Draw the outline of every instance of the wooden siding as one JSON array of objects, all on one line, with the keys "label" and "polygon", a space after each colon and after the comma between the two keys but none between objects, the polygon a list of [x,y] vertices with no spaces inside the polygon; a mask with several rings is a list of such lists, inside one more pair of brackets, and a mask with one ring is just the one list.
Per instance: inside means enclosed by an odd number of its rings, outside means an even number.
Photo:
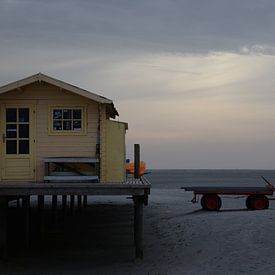
[{"label": "wooden siding", "polygon": [[[34,83],[18,90],[14,90],[0,95],[0,103],[24,103],[35,102],[36,108],[36,123],[35,127],[36,137],[35,144],[36,174],[36,181],[42,181],[44,174],[44,165],[43,158],[48,157],[69,157],[73,156],[78,157],[95,157],[96,151],[98,117],[98,103],[54,86],[41,82],[43,83]],[[48,135],[48,129],[49,109],[51,105],[70,106],[86,106],[87,114],[87,133],[83,135],[69,135],[55,136]]]},{"label": "wooden siding", "polygon": [[106,134],[107,132],[106,139],[106,178],[107,182],[121,182],[125,181],[126,177],[126,172],[125,161],[126,155],[125,142],[126,126],[127,124],[120,122],[108,120],[106,124]]}]

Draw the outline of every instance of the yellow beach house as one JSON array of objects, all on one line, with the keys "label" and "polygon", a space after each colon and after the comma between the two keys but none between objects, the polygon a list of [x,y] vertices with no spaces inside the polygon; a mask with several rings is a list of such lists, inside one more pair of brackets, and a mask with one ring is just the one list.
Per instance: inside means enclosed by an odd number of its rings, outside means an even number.
[{"label": "yellow beach house", "polygon": [[1,137],[0,156],[0,182],[21,182],[68,181],[101,182],[121,182],[125,180],[125,135],[127,128],[127,123],[119,122],[114,120],[118,114],[112,100],[40,73],[31,76],[0,87],[0,113],[1,117],[0,124]]}]

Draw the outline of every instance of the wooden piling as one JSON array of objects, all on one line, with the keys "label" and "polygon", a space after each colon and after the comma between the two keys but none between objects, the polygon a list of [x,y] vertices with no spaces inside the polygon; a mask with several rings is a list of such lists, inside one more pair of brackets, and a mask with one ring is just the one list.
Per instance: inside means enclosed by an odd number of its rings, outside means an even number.
[{"label": "wooden piling", "polygon": [[135,196],[133,200],[134,200],[134,238],[135,246],[136,258],[142,259],[143,257],[143,197]]},{"label": "wooden piling", "polygon": [[77,197],[77,202],[78,212],[81,212],[82,206],[82,197],[83,196],[79,195]]},{"label": "wooden piling", "polygon": [[17,208],[20,208],[20,198],[17,198],[16,202],[17,200]]},{"label": "wooden piling", "polygon": [[38,203],[38,211],[40,211],[44,209],[44,196],[42,195],[38,195],[37,201]]},{"label": "wooden piling", "polygon": [[44,209],[45,199],[43,195],[38,195],[38,211],[39,227],[40,235],[41,239],[44,239],[45,231],[45,216]]},{"label": "wooden piling", "polygon": [[83,198],[83,207],[86,208],[87,206],[87,195],[84,195]]},{"label": "wooden piling", "polygon": [[57,195],[53,195],[52,198],[52,220],[53,224],[56,224],[57,220]]},{"label": "wooden piling", "polygon": [[74,213],[74,205],[75,199],[74,195],[70,195],[70,212],[72,216]]},{"label": "wooden piling", "polygon": [[7,217],[8,205],[8,201],[6,197],[0,197],[0,258],[6,258],[7,254]]},{"label": "wooden piling", "polygon": [[62,195],[62,217],[64,220],[66,212],[67,200],[67,195]]},{"label": "wooden piling", "polygon": [[30,246],[30,196],[24,196],[22,200],[22,206],[24,214],[24,241],[26,248],[29,248]]},{"label": "wooden piling", "polygon": [[140,145],[138,144],[134,144],[134,177],[136,178],[140,178]]}]

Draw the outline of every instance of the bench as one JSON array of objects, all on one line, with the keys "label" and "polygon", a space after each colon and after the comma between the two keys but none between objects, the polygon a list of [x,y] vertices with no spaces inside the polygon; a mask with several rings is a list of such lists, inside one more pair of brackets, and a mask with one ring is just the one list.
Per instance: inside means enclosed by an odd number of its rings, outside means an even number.
[{"label": "bench", "polygon": [[[98,165],[99,163],[99,159],[95,158],[87,157],[50,157],[44,159],[45,169],[45,173],[44,180],[45,182],[54,181],[62,182],[62,181],[66,182],[71,181],[98,181],[99,179],[98,175],[88,175],[84,174],[76,169],[71,167],[68,167],[67,164],[75,164],[80,163],[93,164]],[[78,174],[76,175],[66,175],[68,174],[60,175],[50,175],[50,166],[51,162],[53,164],[58,164],[61,166],[65,167],[70,170],[75,174]]]}]

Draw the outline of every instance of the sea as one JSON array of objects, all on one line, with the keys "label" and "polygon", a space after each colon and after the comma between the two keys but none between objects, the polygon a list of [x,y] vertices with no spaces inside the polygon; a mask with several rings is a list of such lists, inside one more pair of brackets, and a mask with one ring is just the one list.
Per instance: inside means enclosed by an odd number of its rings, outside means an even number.
[{"label": "sea", "polygon": [[152,188],[170,189],[193,186],[254,186],[265,186],[265,181],[261,178],[264,177],[275,186],[275,170],[229,170],[201,169],[177,169],[173,170],[169,169],[153,169],[147,171],[146,177],[150,182],[152,184]]}]

